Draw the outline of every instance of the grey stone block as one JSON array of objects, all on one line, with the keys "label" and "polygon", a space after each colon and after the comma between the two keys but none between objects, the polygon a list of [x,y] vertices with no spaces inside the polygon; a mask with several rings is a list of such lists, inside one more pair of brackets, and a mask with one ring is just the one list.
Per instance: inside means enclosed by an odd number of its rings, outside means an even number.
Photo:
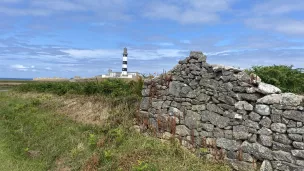
[{"label": "grey stone block", "polygon": [[272,145],[272,136],[262,135],[260,135],[259,138],[260,143],[264,146],[269,147],[273,146]]},{"label": "grey stone block", "polygon": [[224,138],[218,138],[216,141],[217,146],[230,151],[237,151],[240,145],[240,143],[235,140],[231,140]]},{"label": "grey stone block", "polygon": [[265,115],[259,123],[261,125],[267,128],[270,128],[271,123],[271,119],[270,121],[269,117],[265,117]]},{"label": "grey stone block", "polygon": [[293,163],[295,163],[295,159],[294,158],[291,154],[291,153],[283,151],[273,151],[272,153],[274,160],[285,161],[291,163],[295,164]]},{"label": "grey stone block", "polygon": [[265,105],[259,104],[255,106],[255,112],[261,115],[265,115],[263,116],[267,115],[270,115],[270,107],[267,105]]},{"label": "grey stone block", "polygon": [[238,125],[240,126],[233,126],[233,137],[238,140],[239,139],[243,140],[247,140],[249,136],[248,128],[242,125]]},{"label": "grey stone block", "polygon": [[275,123],[271,124],[271,130],[279,133],[285,133],[287,129],[286,125],[282,123]]}]

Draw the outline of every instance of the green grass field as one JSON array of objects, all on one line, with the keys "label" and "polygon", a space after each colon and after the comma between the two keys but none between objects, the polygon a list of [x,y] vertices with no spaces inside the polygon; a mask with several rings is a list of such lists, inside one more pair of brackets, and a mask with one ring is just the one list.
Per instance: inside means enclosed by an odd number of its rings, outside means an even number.
[{"label": "green grass field", "polygon": [[[226,165],[211,163],[197,157],[188,151],[181,148],[178,143],[163,143],[159,139],[142,135],[129,128],[133,125],[133,119],[136,108],[137,100],[133,101],[129,99],[114,98],[99,96],[90,97],[86,96],[74,95],[59,96],[50,94],[46,94],[7,92],[0,92],[0,170],[24,171],[59,170],[63,171],[74,170],[124,170],[144,171],[147,170],[177,170],[186,171],[190,170],[223,171],[230,170]],[[103,124],[85,124],[83,119],[71,118],[67,112],[62,112],[61,108],[65,108],[66,102],[73,98],[73,104],[78,99],[80,105],[88,101],[93,104],[102,104],[100,110],[107,108],[108,114],[109,115]],[[67,109],[73,108],[69,106]]]}]

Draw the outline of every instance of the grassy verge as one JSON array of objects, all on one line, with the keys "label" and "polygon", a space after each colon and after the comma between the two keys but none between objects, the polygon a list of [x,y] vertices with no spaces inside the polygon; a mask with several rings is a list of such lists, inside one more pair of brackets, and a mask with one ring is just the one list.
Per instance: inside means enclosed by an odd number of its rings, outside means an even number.
[{"label": "grassy verge", "polygon": [[[79,121],[72,120],[68,115],[58,112],[65,104],[56,99],[67,99],[71,97],[40,94],[36,95],[26,95],[18,93],[2,92],[0,96],[0,170],[32,171],[39,170],[132,170],[136,171],[153,170],[202,170],[219,171],[230,170],[227,166],[205,162],[203,159],[199,159],[191,153],[182,149],[177,143],[163,143],[156,138],[143,136],[130,129],[132,122],[133,115],[136,109],[136,104],[129,99],[97,97],[93,100],[104,104],[108,102],[109,114],[105,123],[101,125],[91,124],[84,124]],[[72,98],[88,98],[84,96],[77,96]]]}]

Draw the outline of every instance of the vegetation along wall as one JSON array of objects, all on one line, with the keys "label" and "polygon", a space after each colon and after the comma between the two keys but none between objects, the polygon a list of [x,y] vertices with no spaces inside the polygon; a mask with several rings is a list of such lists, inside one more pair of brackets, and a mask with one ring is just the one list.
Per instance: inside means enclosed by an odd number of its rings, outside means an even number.
[{"label": "vegetation along wall", "polygon": [[236,170],[254,170],[259,169],[263,171],[281,170],[286,171],[299,170],[304,170],[304,97],[290,93],[281,93],[280,89],[274,86],[261,82],[260,78],[253,74],[249,75],[245,72],[236,68],[217,65],[211,65],[206,62],[206,56],[201,52],[196,52],[192,51],[189,57],[181,61],[169,72],[152,79],[145,80],[142,92],[143,96],[137,120],[141,131],[145,131],[150,134],[166,139],[178,139],[182,145],[190,149],[197,148],[201,155],[213,159],[226,161]]}]

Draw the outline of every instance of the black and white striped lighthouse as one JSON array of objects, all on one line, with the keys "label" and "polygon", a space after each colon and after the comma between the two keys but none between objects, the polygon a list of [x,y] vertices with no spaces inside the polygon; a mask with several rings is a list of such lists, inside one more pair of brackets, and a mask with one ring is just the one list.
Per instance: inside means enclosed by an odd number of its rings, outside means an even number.
[{"label": "black and white striped lighthouse", "polygon": [[124,48],[123,56],[122,67],[122,74],[123,76],[127,76],[128,75],[127,70],[127,59],[128,53],[127,52],[127,48]]}]

